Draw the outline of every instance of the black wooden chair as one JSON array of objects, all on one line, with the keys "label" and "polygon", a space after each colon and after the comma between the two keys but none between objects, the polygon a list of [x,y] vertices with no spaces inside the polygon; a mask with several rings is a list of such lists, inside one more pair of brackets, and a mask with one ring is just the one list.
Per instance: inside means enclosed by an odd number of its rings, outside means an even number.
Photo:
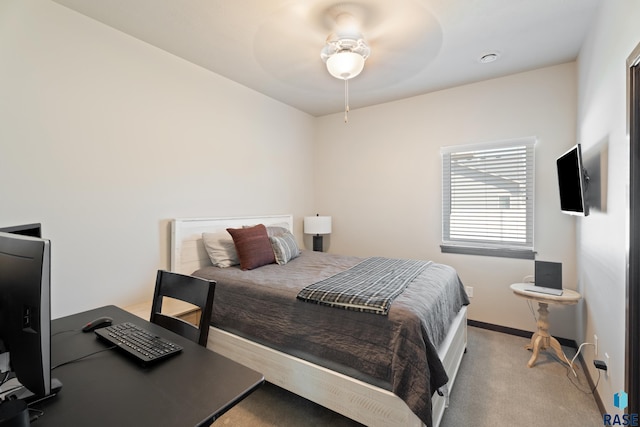
[{"label": "black wooden chair", "polygon": [[[216,282],[204,279],[163,270],[158,270],[150,317],[150,321],[174,332],[199,344],[206,347],[207,342]],[[201,312],[199,327],[177,317],[161,313],[163,297],[168,297],[187,302],[199,307]]]}]

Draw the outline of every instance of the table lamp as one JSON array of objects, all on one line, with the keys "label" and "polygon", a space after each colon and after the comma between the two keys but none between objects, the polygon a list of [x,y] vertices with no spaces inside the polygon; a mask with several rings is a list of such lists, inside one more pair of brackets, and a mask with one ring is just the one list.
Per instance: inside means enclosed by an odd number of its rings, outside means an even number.
[{"label": "table lamp", "polygon": [[331,234],[331,216],[321,216],[317,215],[313,216],[304,217],[304,234],[314,234],[313,239],[313,250],[323,252],[323,234]]}]

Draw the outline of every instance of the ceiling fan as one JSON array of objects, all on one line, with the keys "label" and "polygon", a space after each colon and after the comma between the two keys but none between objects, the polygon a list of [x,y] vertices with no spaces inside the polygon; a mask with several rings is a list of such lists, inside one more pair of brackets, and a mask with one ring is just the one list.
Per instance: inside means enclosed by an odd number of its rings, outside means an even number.
[{"label": "ceiling fan", "polygon": [[332,96],[331,89],[339,79],[346,82],[358,75],[357,83],[352,86],[354,94],[370,91],[375,91],[412,77],[427,66],[439,52],[442,42],[442,30],[436,18],[422,5],[413,0],[358,0],[343,2],[332,0],[320,0],[307,2],[290,2],[268,17],[254,36],[254,55],[263,68],[285,85],[295,85],[300,91],[321,92],[327,97]]}]

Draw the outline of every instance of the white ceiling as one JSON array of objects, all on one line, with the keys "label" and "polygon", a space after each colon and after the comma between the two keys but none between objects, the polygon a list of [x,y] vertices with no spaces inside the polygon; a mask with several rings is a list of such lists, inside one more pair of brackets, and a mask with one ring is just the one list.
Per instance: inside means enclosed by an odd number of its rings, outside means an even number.
[{"label": "white ceiling", "polygon": [[[53,0],[58,3],[184,59],[315,116],[338,112],[344,108],[344,82],[330,76],[319,56],[327,37],[334,29],[334,17],[341,12],[349,12],[359,23],[360,31],[372,50],[362,74],[349,81],[350,105],[352,109],[414,96],[441,89],[575,60],[595,14],[599,0],[290,0]],[[479,58],[489,52],[499,53],[499,60],[488,64],[480,63]]]}]

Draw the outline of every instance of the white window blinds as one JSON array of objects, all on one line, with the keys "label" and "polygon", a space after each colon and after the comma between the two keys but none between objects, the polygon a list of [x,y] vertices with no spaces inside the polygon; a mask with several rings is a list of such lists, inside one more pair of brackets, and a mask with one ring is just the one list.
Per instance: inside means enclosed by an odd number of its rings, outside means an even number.
[{"label": "white window blinds", "polygon": [[442,219],[443,239],[442,252],[468,253],[533,259],[534,163],[534,152],[535,138],[531,137],[511,140],[462,146],[445,147],[441,150],[443,166],[443,212]]}]

